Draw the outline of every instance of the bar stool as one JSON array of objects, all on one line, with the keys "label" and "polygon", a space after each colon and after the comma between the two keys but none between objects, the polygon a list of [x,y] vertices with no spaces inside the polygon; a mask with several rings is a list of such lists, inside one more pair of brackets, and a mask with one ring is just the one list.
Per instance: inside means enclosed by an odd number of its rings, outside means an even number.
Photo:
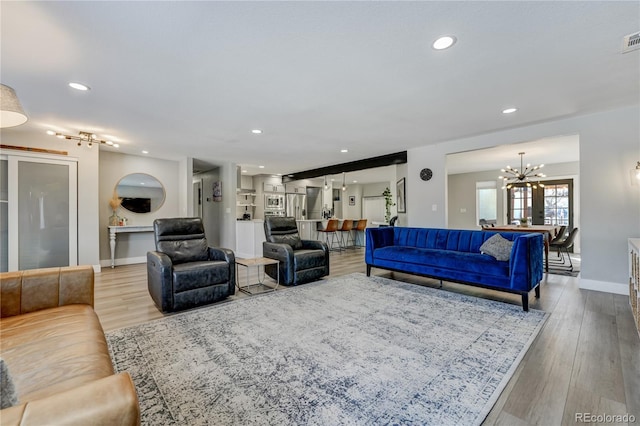
[{"label": "bar stool", "polygon": [[[337,233],[338,229],[338,219],[330,219],[327,224],[325,228],[317,230],[318,234],[324,233],[325,237],[325,241],[330,250],[335,250],[333,247],[334,240],[337,240],[338,246],[337,250],[341,252],[341,247],[339,238]],[[331,235],[331,244],[329,241],[329,235]]]},{"label": "bar stool", "polygon": [[[340,232],[341,244],[344,249],[346,249],[348,245],[350,238],[352,243],[351,247],[355,248],[355,243],[353,238],[352,233],[354,222],[353,220],[344,220],[341,228],[337,230]],[[345,243],[344,234],[347,233],[347,238]]]},{"label": "bar stool", "polygon": [[[354,246],[357,247],[364,247],[364,235],[365,229],[367,225],[367,219],[361,219],[357,221],[357,224],[355,230],[355,239]],[[360,244],[358,244],[359,239],[360,240]],[[358,237],[362,236],[362,238]]]}]

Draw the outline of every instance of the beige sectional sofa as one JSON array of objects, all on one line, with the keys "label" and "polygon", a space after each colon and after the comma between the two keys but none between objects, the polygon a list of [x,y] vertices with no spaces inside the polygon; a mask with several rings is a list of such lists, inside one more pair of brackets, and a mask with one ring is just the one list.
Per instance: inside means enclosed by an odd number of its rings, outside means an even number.
[{"label": "beige sectional sofa", "polygon": [[102,328],[93,307],[94,299],[94,274],[92,266],[75,266],[4,273],[0,274],[0,356],[8,369],[18,404],[0,410],[0,424],[7,425],[77,424],[82,425],[138,425],[140,421],[139,405],[134,385],[128,373],[115,374]]}]

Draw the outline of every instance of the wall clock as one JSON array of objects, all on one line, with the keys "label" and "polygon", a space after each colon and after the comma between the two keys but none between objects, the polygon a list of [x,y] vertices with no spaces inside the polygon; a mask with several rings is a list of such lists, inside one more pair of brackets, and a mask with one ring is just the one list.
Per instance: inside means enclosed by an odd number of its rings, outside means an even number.
[{"label": "wall clock", "polygon": [[420,177],[423,181],[427,181],[431,179],[433,177],[433,173],[431,169],[427,168],[425,168],[420,171]]}]

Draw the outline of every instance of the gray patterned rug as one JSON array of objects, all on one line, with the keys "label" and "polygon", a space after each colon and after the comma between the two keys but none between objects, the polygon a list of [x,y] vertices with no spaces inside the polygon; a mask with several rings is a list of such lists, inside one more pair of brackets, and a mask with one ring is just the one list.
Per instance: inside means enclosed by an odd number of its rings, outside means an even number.
[{"label": "gray patterned rug", "polygon": [[517,306],[361,274],[345,276],[191,311],[141,325],[106,333],[116,369],[132,374],[140,399],[143,425],[375,425],[380,424],[467,425],[480,424],[487,415],[546,319],[547,313],[532,310],[527,313]]}]

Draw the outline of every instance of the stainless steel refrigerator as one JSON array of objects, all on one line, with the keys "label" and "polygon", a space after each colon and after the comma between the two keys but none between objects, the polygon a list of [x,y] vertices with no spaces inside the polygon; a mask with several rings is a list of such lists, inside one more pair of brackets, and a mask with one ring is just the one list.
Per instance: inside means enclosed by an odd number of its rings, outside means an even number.
[{"label": "stainless steel refrigerator", "polygon": [[306,205],[306,195],[302,194],[288,193],[290,194],[286,194],[286,216],[290,217],[294,217],[298,220],[302,220],[307,218]]}]

